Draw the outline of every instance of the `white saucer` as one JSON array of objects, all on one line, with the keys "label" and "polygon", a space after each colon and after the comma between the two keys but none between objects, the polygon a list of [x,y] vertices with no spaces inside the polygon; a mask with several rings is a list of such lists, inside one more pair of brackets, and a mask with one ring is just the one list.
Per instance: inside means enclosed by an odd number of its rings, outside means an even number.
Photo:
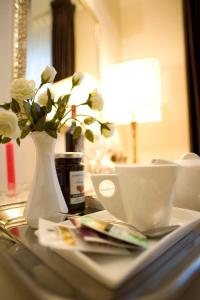
[{"label": "white saucer", "polygon": [[[108,287],[113,288],[117,287],[120,284],[131,274],[132,275],[136,273],[151,262],[164,251],[171,246],[189,232],[200,220],[200,212],[179,208],[173,207],[171,220],[170,224],[180,224],[181,226],[173,232],[164,237],[158,241],[153,240],[149,242],[149,249],[142,252],[136,252],[128,256],[97,254],[87,254],[79,252],[65,251],[56,250],[57,253],[75,265],[84,272],[88,273],[101,283]],[[106,210],[91,214],[97,218],[110,219],[111,215]]]}]

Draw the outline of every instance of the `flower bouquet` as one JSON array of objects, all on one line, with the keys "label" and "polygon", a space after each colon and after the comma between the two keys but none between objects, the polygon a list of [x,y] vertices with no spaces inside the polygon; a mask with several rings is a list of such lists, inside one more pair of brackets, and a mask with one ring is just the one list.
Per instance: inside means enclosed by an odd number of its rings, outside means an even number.
[{"label": "flower bouquet", "polygon": [[[41,75],[41,83],[37,89],[33,80],[19,79],[14,80],[11,85],[11,91],[12,101],[0,105],[0,143],[4,144],[9,142],[11,139],[15,139],[18,145],[20,145],[21,140],[30,134],[36,147],[36,164],[35,173],[25,211],[25,216],[28,223],[32,228],[37,228],[40,217],[58,222],[64,220],[64,214],[68,212],[67,206],[62,194],[58,180],[55,167],[54,156],[55,145],[57,136],[66,122],[72,119],[77,123],[73,132],[73,138],[77,139],[83,132],[85,136],[90,142],[94,142],[94,136],[93,131],[88,127],[95,122],[99,125],[100,132],[103,136],[108,137],[113,133],[113,125],[108,122],[103,122],[92,116],[83,114],[78,114],[73,117],[72,110],[75,105],[69,104],[73,89],[82,83],[83,73],[75,73],[72,77],[71,92],[57,98],[48,86],[45,92],[39,94],[40,89],[47,83],[52,83],[56,75],[55,68],[47,66]],[[85,101],[75,106],[87,106],[92,110],[102,111],[103,107],[103,101],[100,95],[95,90],[90,93]]]},{"label": "flower bouquet", "polygon": [[[8,142],[12,139],[15,139],[20,146],[20,140],[25,138],[30,132],[45,132],[51,137],[56,138],[61,129],[66,122],[72,118],[71,114],[72,106],[68,104],[73,90],[76,86],[81,84],[83,78],[83,74],[78,72],[73,75],[72,82],[71,92],[56,99],[53,93],[49,88],[37,97],[39,91],[45,84],[53,82],[56,75],[56,71],[52,66],[47,66],[41,75],[41,81],[40,86],[36,89],[34,80],[27,80],[22,78],[14,80],[11,85],[11,94],[12,100],[1,105],[0,106],[0,143],[4,144]],[[77,124],[72,137],[75,139],[79,137],[83,131],[85,136],[90,142],[94,142],[94,136],[93,131],[87,127],[95,122],[99,124],[101,134],[106,137],[109,137],[113,131],[113,127],[111,123],[107,122],[102,122],[91,116],[77,115],[75,120]],[[76,106],[84,106],[86,105],[93,110],[101,111],[103,108],[103,101],[100,95],[95,90],[88,94],[88,100]]]}]

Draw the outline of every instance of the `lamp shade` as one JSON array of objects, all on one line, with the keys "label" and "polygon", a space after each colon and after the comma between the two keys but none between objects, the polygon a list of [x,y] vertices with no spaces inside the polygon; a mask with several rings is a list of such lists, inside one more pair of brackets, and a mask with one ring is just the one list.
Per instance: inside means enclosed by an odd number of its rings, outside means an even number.
[{"label": "lamp shade", "polygon": [[137,122],[139,123],[161,121],[161,108],[160,85],[160,70],[159,61],[154,58],[145,58],[112,65],[104,70],[102,74],[102,92],[105,104],[104,107],[104,113],[105,117],[110,119],[117,124],[127,124],[131,122]]}]

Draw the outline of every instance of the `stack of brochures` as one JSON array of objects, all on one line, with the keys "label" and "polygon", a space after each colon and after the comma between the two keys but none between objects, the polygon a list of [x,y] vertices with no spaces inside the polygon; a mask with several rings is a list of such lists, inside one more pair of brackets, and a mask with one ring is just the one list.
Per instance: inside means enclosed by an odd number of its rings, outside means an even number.
[{"label": "stack of brochures", "polygon": [[38,235],[40,244],[53,248],[65,250],[100,253],[115,254],[130,255],[134,251],[143,251],[148,248],[148,239],[141,233],[124,225],[111,223],[113,221],[107,221],[102,219],[98,219],[92,216],[88,215],[80,217],[70,218],[68,222],[64,223],[54,223],[40,218]]},{"label": "stack of brochures", "polygon": [[110,213],[105,210],[94,213],[86,216],[76,217],[62,223],[54,223],[40,218],[38,233],[37,234],[39,243],[44,246],[48,247],[49,253],[54,252],[76,267],[79,271],[87,274],[103,285],[110,289],[115,289],[122,286],[126,282],[128,285],[129,280],[144,270],[149,266],[155,266],[157,259],[168,254],[168,250],[177,248],[177,253],[180,253],[179,243],[191,232],[200,221],[200,213],[194,211],[173,207],[171,216],[170,225],[180,225],[178,228],[169,234],[159,239],[148,239],[138,232],[129,227],[117,225],[114,221],[120,221],[113,217]]}]

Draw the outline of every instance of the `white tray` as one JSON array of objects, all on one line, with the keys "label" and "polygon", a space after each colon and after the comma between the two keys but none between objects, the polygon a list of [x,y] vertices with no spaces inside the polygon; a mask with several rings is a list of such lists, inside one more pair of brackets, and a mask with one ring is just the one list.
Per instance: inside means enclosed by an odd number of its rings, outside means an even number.
[{"label": "white tray", "polygon": [[[149,249],[142,252],[135,252],[129,256],[97,254],[91,254],[78,252],[56,250],[57,253],[75,265],[83,271],[94,277],[98,281],[111,288],[115,288],[125,280],[129,275],[133,275],[150,263],[164,251],[190,231],[200,220],[200,212],[173,207],[170,224],[180,224],[181,226],[173,232],[164,237],[158,241],[151,240]],[[97,218],[110,219],[111,217],[109,213],[106,210],[91,214]]]}]

